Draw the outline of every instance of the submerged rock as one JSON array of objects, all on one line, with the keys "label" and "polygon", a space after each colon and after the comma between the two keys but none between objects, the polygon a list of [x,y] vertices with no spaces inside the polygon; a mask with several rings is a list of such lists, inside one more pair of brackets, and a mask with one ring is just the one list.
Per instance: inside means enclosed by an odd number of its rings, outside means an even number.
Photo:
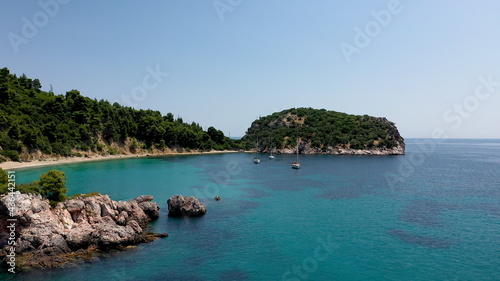
[{"label": "submerged rock", "polygon": [[[93,254],[111,249],[121,249],[127,246],[143,242],[149,242],[158,237],[166,237],[167,234],[154,234],[145,232],[144,229],[150,221],[158,218],[159,208],[157,203],[152,202],[153,196],[141,196],[126,202],[117,202],[112,200],[106,195],[99,195],[87,197],[81,196],[58,204],[51,209],[48,200],[43,198],[39,195],[16,193],[12,202],[11,195],[0,196],[0,228],[5,229],[10,223],[15,223],[15,248],[17,263],[20,268],[41,267],[54,267],[78,260],[92,260]],[[0,235],[0,258],[5,258],[12,248],[9,244],[10,233],[2,231]]]},{"label": "submerged rock", "polygon": [[180,217],[184,216],[193,217],[203,216],[206,212],[206,208],[204,204],[199,201],[196,197],[185,197],[181,195],[174,195],[167,201],[169,213],[169,216],[174,217]]}]

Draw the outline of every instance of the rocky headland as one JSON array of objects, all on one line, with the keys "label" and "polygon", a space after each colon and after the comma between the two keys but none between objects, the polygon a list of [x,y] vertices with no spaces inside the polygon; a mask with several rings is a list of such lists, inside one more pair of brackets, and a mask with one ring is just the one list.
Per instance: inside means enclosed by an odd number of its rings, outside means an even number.
[{"label": "rocky headland", "polygon": [[302,154],[358,155],[405,155],[405,143],[395,124],[384,117],[376,117],[365,115],[355,115],[322,109],[304,108],[292,108],[266,116],[260,117],[251,124],[242,140],[253,145],[258,152],[269,153],[293,154],[298,152]]},{"label": "rocky headland", "polygon": [[[113,201],[106,195],[83,195],[58,204],[52,209],[48,201],[39,195],[15,193],[0,197],[0,228],[10,232],[0,232],[0,258],[5,260],[15,247],[16,267],[23,269],[53,267],[57,267],[68,263],[85,261],[94,259],[96,255],[101,255],[110,250],[121,250],[128,246],[152,241],[159,237],[167,237],[167,233],[161,234],[144,231],[149,222],[159,217],[159,208],[157,203],[152,202],[154,196],[142,196],[126,201]],[[13,239],[15,244],[9,243]]]}]

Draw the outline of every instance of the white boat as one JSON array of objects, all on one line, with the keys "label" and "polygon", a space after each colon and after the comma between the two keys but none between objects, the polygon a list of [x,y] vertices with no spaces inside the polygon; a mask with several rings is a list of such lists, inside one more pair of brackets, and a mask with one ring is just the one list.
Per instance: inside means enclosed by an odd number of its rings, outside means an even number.
[{"label": "white boat", "polygon": [[270,140],[270,146],[269,150],[270,152],[269,159],[275,159],[275,156],[273,154],[272,141],[272,137]]},{"label": "white boat", "polygon": [[257,156],[256,156],[253,161],[254,161],[254,164],[259,164],[260,162],[260,158]]},{"label": "white boat", "polygon": [[258,140],[257,138],[256,143],[255,156],[253,160],[254,164],[258,164],[260,163],[259,150]]},{"label": "white boat", "polygon": [[292,164],[292,168],[295,169],[300,169],[301,166],[298,160],[299,148],[299,143],[298,141],[297,147],[296,158],[297,156],[296,161],[293,161]]},{"label": "white boat", "polygon": [[269,154],[269,159],[275,159],[275,155],[274,157],[272,150],[270,150],[271,152],[270,156]]}]

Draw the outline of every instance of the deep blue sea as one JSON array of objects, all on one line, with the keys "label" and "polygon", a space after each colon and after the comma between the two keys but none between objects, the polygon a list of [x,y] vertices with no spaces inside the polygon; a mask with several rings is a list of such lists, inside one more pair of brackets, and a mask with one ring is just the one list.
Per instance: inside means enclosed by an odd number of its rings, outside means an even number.
[{"label": "deep blue sea", "polygon": [[[13,275],[0,274],[0,279],[37,280],[340,280],[500,280],[500,140],[449,140],[440,144],[431,139],[409,139],[405,156],[342,156],[300,155],[301,170],[292,170],[290,164],[296,156],[278,155],[271,161],[264,154],[260,165],[253,164],[253,155],[242,153],[124,159],[47,167],[16,171],[17,183],[28,182],[38,179],[39,175],[51,169],[66,171],[69,194],[97,192],[108,195],[115,200],[126,200],[147,194],[153,194],[161,209],[160,218],[150,226],[152,232],[168,232],[170,236],[96,261],[66,268]],[[176,194],[200,197],[209,210],[204,217],[179,219],[167,217],[167,199]],[[221,195],[222,201],[212,200],[215,195]]]}]

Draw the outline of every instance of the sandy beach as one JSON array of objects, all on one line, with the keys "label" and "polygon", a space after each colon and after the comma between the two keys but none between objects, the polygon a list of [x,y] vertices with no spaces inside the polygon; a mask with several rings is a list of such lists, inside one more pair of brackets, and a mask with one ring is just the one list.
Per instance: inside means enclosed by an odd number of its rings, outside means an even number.
[{"label": "sandy beach", "polygon": [[17,162],[9,161],[0,163],[0,168],[7,170],[19,169],[46,166],[52,165],[69,164],[94,161],[99,161],[117,159],[122,159],[142,157],[172,156],[179,155],[198,155],[207,154],[230,153],[236,153],[239,151],[210,151],[208,152],[200,152],[178,153],[151,154],[133,154],[113,155],[109,155],[105,156],[99,155],[88,157],[69,157],[47,160],[37,160],[25,162]]}]

